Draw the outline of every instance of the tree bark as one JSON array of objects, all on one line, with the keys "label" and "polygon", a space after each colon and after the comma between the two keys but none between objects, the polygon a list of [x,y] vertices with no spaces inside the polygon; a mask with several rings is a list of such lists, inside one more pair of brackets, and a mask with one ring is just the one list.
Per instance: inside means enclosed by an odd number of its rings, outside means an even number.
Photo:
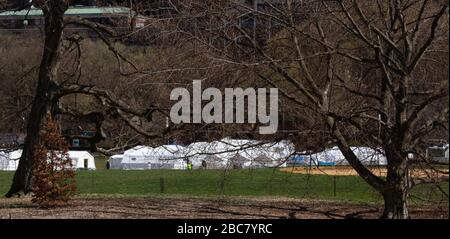
[{"label": "tree bark", "polygon": [[368,169],[366,168],[352,150],[346,139],[339,129],[333,117],[327,117],[327,122],[331,130],[333,135],[336,140],[336,144],[343,155],[347,161],[358,174],[361,177],[371,186],[377,191],[381,191],[387,185],[384,181],[375,175]]},{"label": "tree bark", "polygon": [[64,26],[63,16],[68,7],[65,1],[57,0],[47,1],[42,8],[45,18],[45,39],[43,55],[40,66],[38,83],[33,104],[28,119],[26,135],[23,151],[19,163],[17,171],[15,173],[9,192],[4,196],[11,197],[22,192],[26,194],[29,193],[32,185],[32,179],[33,157],[36,145],[38,141],[42,122],[45,117],[50,104],[51,104],[53,95],[57,88],[56,79],[58,68],[58,54]]},{"label": "tree bark", "polygon": [[328,117],[327,121],[332,130],[334,136],[337,140],[337,145],[342,153],[350,164],[366,182],[376,190],[382,194],[384,201],[384,211],[381,218],[386,219],[409,219],[408,208],[408,201],[410,185],[409,178],[409,174],[407,164],[407,160],[400,155],[395,154],[394,152],[400,152],[399,150],[387,151],[386,156],[388,161],[387,172],[387,180],[383,181],[364,166],[352,151],[350,146],[347,144],[346,140],[337,127],[333,118]]},{"label": "tree bark", "polygon": [[384,201],[384,211],[382,217],[384,219],[409,219],[408,206],[408,202],[410,185],[409,178],[409,172],[407,166],[407,160],[396,157],[391,155],[388,152],[386,155],[391,162],[388,166],[387,179],[387,184],[385,188],[381,191]]},{"label": "tree bark", "polygon": [[384,219],[409,219],[408,206],[407,202],[408,198],[408,195],[406,191],[399,188],[400,189],[390,190],[388,191],[383,193],[384,205],[384,209],[383,214],[381,218]]}]

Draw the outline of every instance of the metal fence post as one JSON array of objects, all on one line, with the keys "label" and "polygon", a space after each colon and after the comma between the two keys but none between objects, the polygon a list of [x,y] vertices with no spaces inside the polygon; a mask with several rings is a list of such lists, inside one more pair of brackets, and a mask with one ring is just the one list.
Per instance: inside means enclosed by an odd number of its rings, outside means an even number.
[{"label": "metal fence post", "polygon": [[337,184],[337,176],[333,176],[333,194],[335,198],[337,194],[336,188]]},{"label": "metal fence post", "polygon": [[160,177],[160,192],[163,193],[165,192],[165,186],[164,177]]}]

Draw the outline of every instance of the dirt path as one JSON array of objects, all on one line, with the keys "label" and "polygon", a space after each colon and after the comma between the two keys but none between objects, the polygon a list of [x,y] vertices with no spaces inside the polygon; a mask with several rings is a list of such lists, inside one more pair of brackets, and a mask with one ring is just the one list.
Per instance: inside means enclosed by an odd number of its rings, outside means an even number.
[{"label": "dirt path", "polygon": [[[318,175],[343,176],[357,176],[358,174],[352,167],[348,166],[324,166],[322,167],[292,167],[280,169],[281,171],[289,173],[309,174]],[[422,170],[416,169],[418,170],[412,170],[411,173],[412,177],[435,177],[444,175],[445,174],[439,175],[436,171],[428,170]],[[368,169],[370,169],[375,175],[380,176],[386,176],[388,170],[384,167],[372,167]],[[448,169],[443,169],[442,172],[448,172]]]},{"label": "dirt path", "polygon": [[[238,219],[251,218],[288,218],[305,219],[314,218],[321,219],[332,218],[336,219],[351,218],[377,218],[381,213],[381,207],[378,205],[356,204],[310,200],[246,198],[236,198],[219,201],[212,199],[152,198],[76,198],[69,207],[45,210],[37,208],[31,204],[28,198],[16,199],[10,199],[0,198],[0,218],[4,219],[13,218],[123,218],[127,219],[144,218],[230,218]],[[411,218],[448,218],[448,204],[430,206],[411,207]]]}]

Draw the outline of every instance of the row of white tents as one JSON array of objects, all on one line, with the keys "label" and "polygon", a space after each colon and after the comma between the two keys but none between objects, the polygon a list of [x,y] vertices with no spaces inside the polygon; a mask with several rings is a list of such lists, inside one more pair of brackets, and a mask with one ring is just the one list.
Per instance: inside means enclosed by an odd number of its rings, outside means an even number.
[{"label": "row of white tents", "polygon": [[[294,163],[299,164],[315,166],[326,166],[345,165],[349,165],[348,161],[347,161],[342,153],[338,147],[333,147],[314,154],[299,154],[294,157]],[[381,150],[377,150],[367,147],[350,147],[359,160],[361,162],[365,165],[387,165],[387,160],[385,156]]]},{"label": "row of white tents", "polygon": [[[283,141],[271,143],[264,143],[259,141],[249,140],[238,140],[226,138],[218,141],[210,142],[196,142],[187,146],[173,145],[165,145],[154,148],[147,146],[137,146],[124,152],[123,154],[113,156],[109,158],[109,163],[110,169],[138,170],[151,169],[172,169],[183,170],[187,168],[188,162],[192,163],[193,169],[204,168],[209,169],[244,168],[285,167],[290,164],[296,164],[318,166],[348,165],[348,162],[337,147],[326,149],[324,151],[312,154],[300,153],[295,152],[295,146],[289,141]],[[352,147],[353,151],[362,163],[366,165],[386,165],[387,161],[382,151],[366,147]],[[69,151],[69,156],[72,160],[75,169],[84,169],[95,170],[95,165],[94,158],[88,151]],[[17,169],[18,161],[22,152],[21,150],[10,151],[0,150],[0,171],[13,171]],[[448,163],[448,145],[445,157]]]},{"label": "row of white tents", "polygon": [[[298,156],[297,159],[297,163],[305,164],[310,165],[328,165],[326,166],[335,165],[348,165],[348,162],[338,148],[339,147],[332,147],[334,148],[327,149],[321,152],[315,154]],[[374,149],[367,147],[351,147],[352,150],[361,162],[365,165],[387,165],[387,160],[382,149]],[[426,153],[426,157],[433,162],[440,163],[449,164],[449,144],[445,144],[441,146],[432,146],[427,148]],[[414,158],[414,154],[411,154],[407,157]]]},{"label": "row of white tents", "polygon": [[[235,168],[253,168],[276,167],[285,167],[288,165],[296,164],[318,166],[348,165],[348,162],[337,147],[330,148],[318,153],[308,154],[296,153],[294,144],[289,141],[282,141],[274,143],[263,143],[259,141],[247,140],[236,140],[227,138],[218,141],[210,142],[195,142],[185,147],[178,145],[166,145],[155,148],[144,146],[138,146],[126,151],[120,155],[115,155],[110,158],[110,169],[117,169],[133,170],[152,169],[187,169],[187,162],[191,162],[194,169],[203,168],[212,169]],[[386,165],[387,161],[382,151],[377,150],[367,147],[352,147],[353,151],[363,164],[368,165]]]},{"label": "row of white tents", "polygon": [[[69,151],[68,154],[69,157],[72,161],[73,169],[79,169],[94,170],[96,169],[94,157],[93,155],[86,151]],[[19,160],[22,154],[22,150],[21,149],[17,150],[11,151],[4,150],[0,150],[0,171],[13,171],[17,170]]]},{"label": "row of white tents", "polygon": [[201,168],[212,169],[235,168],[252,168],[273,167],[277,166],[281,167],[286,166],[286,159],[295,153],[295,147],[290,141],[283,141],[275,143],[263,143],[258,141],[248,140],[235,140],[226,138],[218,141],[208,142],[196,142],[184,147],[179,145],[165,145],[154,148],[146,146],[138,146],[126,151],[121,155],[114,155],[109,159],[111,169],[139,170],[144,169],[177,169],[182,170],[187,168],[187,162],[192,163],[193,169]]}]

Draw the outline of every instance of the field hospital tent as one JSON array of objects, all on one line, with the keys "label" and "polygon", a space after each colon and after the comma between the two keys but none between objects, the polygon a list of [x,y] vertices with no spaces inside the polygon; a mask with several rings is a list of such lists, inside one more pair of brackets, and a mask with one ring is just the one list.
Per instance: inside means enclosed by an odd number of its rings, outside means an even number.
[{"label": "field hospital tent", "polygon": [[154,160],[150,165],[150,169],[175,169],[182,170],[186,169],[187,165],[186,160],[182,154],[184,147],[177,145],[165,145],[157,147],[153,151],[153,155]]},{"label": "field hospital tent", "polygon": [[276,143],[264,143],[253,140],[239,140],[226,138],[221,140],[209,143],[205,142],[197,142],[190,145],[185,148],[185,157],[189,159],[193,164],[194,168],[198,168],[202,167],[202,161],[205,161],[208,169],[229,168],[258,168],[265,167],[286,166],[285,160],[295,152],[295,147],[290,141],[283,141]]},{"label": "field hospital tent", "polygon": [[[275,161],[265,154],[263,153],[262,153],[255,156],[249,157],[250,159],[244,166],[244,168],[262,168],[273,167],[277,166],[277,165],[276,161]],[[246,155],[245,152],[244,155]],[[283,167],[283,165],[280,166]]]},{"label": "field hospital tent", "polygon": [[241,155],[238,151],[237,153],[233,154],[235,155],[229,159],[228,163],[230,168],[237,169],[241,169],[246,167],[247,163],[249,160]]},{"label": "field hospital tent", "polygon": [[222,169],[227,167],[227,161],[219,157],[215,154],[216,148],[215,150],[215,145],[207,142],[195,142],[184,148],[182,155],[192,163],[193,169],[203,168],[203,163],[206,164],[206,169]]},{"label": "field hospital tent", "polygon": [[185,159],[180,152],[183,152],[183,147],[178,145],[164,145],[156,148],[145,146],[137,146],[131,149],[124,152],[122,159],[122,168],[128,170],[160,169],[186,169],[186,163]]},{"label": "field hospital tent", "polygon": [[427,148],[426,153],[427,157],[433,162],[440,163],[448,164],[449,162],[449,144],[444,144],[446,145],[435,145]]},{"label": "field hospital tent", "polygon": [[255,141],[250,141],[252,142],[248,142],[238,151],[241,156],[247,159],[243,166],[245,168],[253,168],[276,167],[286,167],[287,161],[295,152],[295,147],[290,141],[286,141],[263,143]]},{"label": "field hospital tent", "polygon": [[[69,158],[72,160],[72,164],[74,169],[79,169],[94,170],[96,169],[94,157],[90,153],[86,151],[69,151],[68,154]],[[7,171],[13,171],[17,170],[19,159],[21,156],[23,150],[16,150],[8,153],[0,152],[0,170]]]},{"label": "field hospital tent", "polygon": [[[262,163],[267,167],[286,167],[287,163],[287,160],[294,155],[295,151],[295,146],[292,142],[288,141],[282,141],[274,143],[269,143],[262,146],[261,150],[261,154],[259,154],[259,160],[256,161],[261,164]],[[272,160],[271,163],[266,161],[265,163],[264,158],[268,158]]]},{"label": "field hospital tent", "polygon": [[17,150],[11,151],[3,150],[5,151],[0,151],[0,171],[13,171],[17,170],[18,165],[22,152],[22,150]]},{"label": "field hospital tent", "polygon": [[[318,165],[348,165],[348,162],[342,154],[338,147],[332,147],[334,148],[324,150],[324,151],[308,156],[304,156],[305,162],[306,160],[305,164]],[[359,159],[364,165],[386,165],[387,163],[386,157],[380,152],[370,148],[366,147],[351,147],[352,150]]]},{"label": "field hospital tent", "polygon": [[178,169],[182,170],[187,168],[187,161],[191,162],[194,169],[204,168],[209,169],[242,168],[282,167],[286,165],[286,159],[290,157],[295,151],[294,145],[289,141],[284,141],[273,143],[263,143],[259,141],[251,140],[239,140],[227,138],[221,140],[210,142],[195,142],[185,147],[178,145],[165,145],[154,148],[147,146],[137,146],[124,152],[123,155],[114,156],[110,158],[110,169],[138,170],[153,169]]},{"label": "field hospital tent", "polygon": [[122,160],[122,168],[127,170],[132,169],[140,169],[138,170],[144,169],[148,169],[149,167],[149,162],[152,152],[153,148],[152,147],[144,146],[137,146],[124,152]]},{"label": "field hospital tent", "polygon": [[94,170],[96,169],[95,163],[95,159],[93,155],[86,151],[69,151],[68,154],[69,158],[72,160],[73,168],[77,169]]},{"label": "field hospital tent", "polygon": [[119,154],[121,155],[114,155],[109,158],[109,163],[110,169],[122,169],[123,167],[122,162],[123,158],[123,154]]},{"label": "field hospital tent", "polygon": [[229,140],[219,140],[221,141],[205,142],[196,142],[186,147],[183,153],[184,157],[188,159],[193,165],[194,169],[203,167],[203,164],[206,164],[206,168],[209,169],[239,168],[243,168],[244,163],[248,160],[240,154],[236,143]]}]

